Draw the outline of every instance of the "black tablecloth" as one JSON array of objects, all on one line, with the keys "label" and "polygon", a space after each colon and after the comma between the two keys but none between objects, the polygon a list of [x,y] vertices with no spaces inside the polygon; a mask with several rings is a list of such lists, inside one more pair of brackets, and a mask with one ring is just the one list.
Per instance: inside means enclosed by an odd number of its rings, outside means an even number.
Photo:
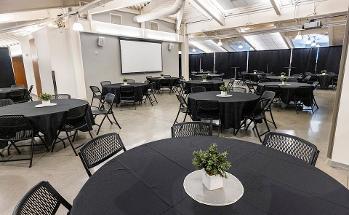
[{"label": "black tablecloth", "polygon": [[[112,84],[103,86],[102,91],[102,96],[104,96],[108,93],[112,93],[115,94],[115,102],[117,105],[120,101],[120,89],[123,85],[123,83],[115,83],[117,84]],[[148,84],[146,83],[130,83],[126,86],[134,86],[135,90],[135,98],[138,102],[142,101],[143,97],[148,89]]]},{"label": "black tablecloth", "polygon": [[27,91],[27,89],[26,88],[16,87],[12,87],[10,88],[0,88],[0,99],[9,99],[10,97],[8,95],[9,93],[18,91],[22,91],[24,96]]},{"label": "black tablecloth", "polygon": [[224,74],[206,73],[208,74],[194,74],[193,76],[200,78],[201,78],[206,75],[208,80],[213,79],[211,78],[218,77],[223,78]]},{"label": "black tablecloth", "polygon": [[185,91],[186,93],[190,93],[191,91],[191,87],[201,86],[206,88],[206,91],[219,91],[220,86],[224,84],[224,82],[223,81],[215,80],[209,80],[205,82],[201,80],[191,80],[189,81],[185,81]]},{"label": "black tablecloth", "polygon": [[[281,81],[281,76],[266,76],[266,78],[268,81],[272,81],[277,82]],[[294,76],[288,77],[286,75],[287,81],[288,82],[296,82],[298,81],[298,77]]]},{"label": "black tablecloth", "polygon": [[[72,215],[156,215],[160,214],[173,215],[278,215],[349,215],[349,193],[347,189],[332,178],[318,169],[292,157],[256,144],[238,140],[213,137],[190,137],[188,138],[165,139],[137,147],[118,156],[99,169],[86,183],[73,202]],[[206,148],[213,143],[217,143],[219,152],[227,149],[232,166],[229,172],[236,176],[244,186],[244,196],[237,202],[228,206],[214,207],[201,204],[195,201],[184,192],[183,183],[185,176],[194,170],[192,163],[193,151]]]},{"label": "black tablecloth", "polygon": [[[88,102],[83,100],[75,99],[62,99],[58,100],[52,100],[51,103],[57,103],[57,106],[37,108],[34,106],[42,102],[30,102],[18,104],[2,107],[0,109],[0,115],[23,115],[29,119],[32,123],[35,128],[44,134],[45,141],[49,145],[51,145],[55,137],[62,122],[64,114],[68,110],[88,104]],[[92,126],[94,122],[91,110],[89,107],[86,119],[89,126],[89,128],[85,128],[92,130]]]},{"label": "black tablecloth", "polygon": [[219,110],[220,120],[222,124],[223,128],[227,129],[230,128],[238,129],[244,114],[252,111],[255,105],[259,98],[260,97],[254,94],[234,92],[229,94],[234,96],[226,98],[217,97],[218,94],[220,94],[220,91],[209,91],[211,92],[193,93],[188,96],[188,106],[193,120],[199,120],[197,107],[200,101],[217,101],[219,104]]},{"label": "black tablecloth", "polygon": [[[267,82],[263,83],[259,83],[257,88],[257,92],[261,93],[265,91],[266,90],[275,91],[278,97],[279,96],[280,97],[283,103],[288,104],[292,101],[294,100],[294,96],[297,89],[301,87],[306,87],[310,88],[314,90],[314,86],[310,84],[305,83],[293,82],[287,82],[283,85],[279,82]],[[313,101],[311,99],[311,101],[307,99],[303,99],[303,103],[308,106],[312,106],[311,105]],[[275,88],[279,87],[279,89]]]},{"label": "black tablecloth", "polygon": [[318,74],[314,75],[319,83],[320,88],[323,89],[328,89],[330,85],[333,85],[334,83],[334,81],[337,77],[337,75],[333,74],[327,74],[323,75],[321,74]]},{"label": "black tablecloth", "polygon": [[150,83],[151,82],[157,83],[155,85],[156,90],[160,90],[162,86],[163,87],[169,87],[176,86],[179,82],[180,78],[178,77],[147,77],[147,79]]},{"label": "black tablecloth", "polygon": [[252,72],[250,73],[246,72],[242,72],[241,74],[243,78],[243,80],[250,80],[256,82],[257,82],[262,78],[267,75],[266,73],[262,72],[255,72],[257,73]]}]

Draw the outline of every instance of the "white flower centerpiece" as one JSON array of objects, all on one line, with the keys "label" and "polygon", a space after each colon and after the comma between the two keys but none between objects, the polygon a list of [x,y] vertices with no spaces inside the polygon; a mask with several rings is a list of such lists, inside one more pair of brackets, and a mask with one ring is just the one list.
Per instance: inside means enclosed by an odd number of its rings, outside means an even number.
[{"label": "white flower centerpiece", "polygon": [[285,81],[287,80],[286,74],[285,73],[281,73],[280,79],[282,83],[280,84],[285,85]]},{"label": "white flower centerpiece", "polygon": [[221,93],[221,96],[227,96],[228,95],[229,87],[227,85],[223,84],[224,85],[221,85],[219,89],[220,89]]},{"label": "white flower centerpiece", "polygon": [[48,105],[52,102],[49,101],[53,98],[52,97],[50,94],[46,93],[42,93],[40,96],[40,98],[42,102],[43,105]]},{"label": "white flower centerpiece", "polygon": [[123,85],[128,85],[127,80],[126,78],[123,78]]},{"label": "white flower centerpiece", "polygon": [[201,150],[193,152],[193,164],[197,169],[202,169],[202,182],[205,187],[209,190],[215,190],[223,187],[223,178],[227,178],[227,172],[231,166],[231,164],[228,160],[227,156],[229,155],[227,151],[220,153],[218,152],[216,143],[209,146],[208,150],[204,151]]},{"label": "white flower centerpiece", "polygon": [[207,82],[208,75],[204,74],[202,77],[203,81],[202,79],[203,82]]}]

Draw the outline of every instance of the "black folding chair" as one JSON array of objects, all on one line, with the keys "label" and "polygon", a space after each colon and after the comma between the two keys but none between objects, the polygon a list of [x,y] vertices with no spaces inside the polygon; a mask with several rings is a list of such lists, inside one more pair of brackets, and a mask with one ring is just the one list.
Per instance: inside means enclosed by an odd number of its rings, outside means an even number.
[{"label": "black folding chair", "polygon": [[310,165],[315,166],[318,156],[320,152],[315,145],[301,138],[286,134],[282,133],[270,132],[270,133],[266,135],[262,144],[267,147],[276,150],[294,157],[303,161]]},{"label": "black folding chair", "polygon": [[30,85],[29,89],[25,92],[25,96],[27,101],[33,101],[31,94],[34,86],[32,85]]},{"label": "black folding chair", "polygon": [[70,203],[68,203],[66,199],[59,194],[47,181],[42,181],[28,191],[23,198],[19,202],[14,210],[13,215],[52,215],[56,214],[56,213],[61,204],[70,212],[72,207]]},{"label": "black folding chair", "polygon": [[104,81],[100,82],[100,84],[102,88],[107,85],[110,85],[111,83],[111,81]]},{"label": "black folding chair", "polygon": [[155,102],[158,103],[157,99],[155,95],[156,82],[155,84],[155,82],[151,82],[147,81],[148,85],[148,88],[145,94],[145,97],[144,101],[149,100],[149,102],[151,103],[152,107]]},{"label": "black folding chair", "polygon": [[174,124],[171,128],[172,138],[186,137],[195,136],[212,136],[212,125],[211,123],[197,122],[186,122],[182,123]]},{"label": "black folding chair", "polygon": [[105,98],[102,104],[102,107],[104,108],[100,108],[92,110],[92,115],[94,116],[95,120],[97,116],[102,115],[104,116],[101,122],[98,126],[97,135],[99,134],[101,127],[105,120],[107,118],[112,125],[113,123],[109,116],[110,114],[113,118],[117,126],[121,129],[121,127],[116,118],[113,111],[113,105],[115,97],[115,95],[111,93],[107,93],[109,94],[106,94]]},{"label": "black folding chair", "polygon": [[7,94],[8,98],[12,100],[15,103],[23,103],[28,101],[25,96],[25,91],[23,90],[16,90],[11,92],[10,92]]},{"label": "black folding chair", "polygon": [[132,104],[136,110],[136,103],[135,88],[134,86],[121,86],[120,89],[120,104]]},{"label": "black folding chair", "polygon": [[[91,107],[100,107],[100,106],[102,102],[102,93],[99,88],[100,87],[94,86],[90,86],[90,88],[93,94],[92,97],[91,103]],[[97,106],[93,106],[93,103],[94,99],[98,99],[99,103],[99,105]]]},{"label": "black folding chair", "polygon": [[176,95],[177,98],[180,104],[179,107],[177,115],[173,124],[176,124],[180,113],[184,113],[185,115],[183,121],[184,122],[185,122],[187,115],[190,114],[189,109],[187,103],[182,95]]},{"label": "black folding chair", "polygon": [[[74,134],[73,138],[74,140],[76,135],[78,131],[79,130],[86,129],[88,132],[91,138],[93,138],[91,131],[89,130],[89,126],[86,118],[87,116],[88,105],[84,105],[84,106],[77,107],[65,112],[62,124],[60,128],[52,145],[52,147],[51,151],[52,153],[57,142],[56,143],[57,138],[58,140],[59,134],[64,131],[70,144],[76,156],[78,155],[75,148],[72,143],[71,137],[69,133],[74,132]],[[62,140],[63,144],[65,148],[65,142],[61,139]],[[82,146],[77,147],[78,148]]]},{"label": "black folding chair", "polygon": [[272,107],[273,101],[275,97],[276,93],[272,91],[264,91],[261,97],[261,98],[266,99],[270,100],[269,101],[269,103],[266,107],[265,112],[269,112],[271,119],[271,121],[276,129],[277,129],[277,126],[272,113]]},{"label": "black folding chair", "polygon": [[[314,87],[312,86],[299,86],[295,91],[293,100],[294,100],[296,107],[296,111],[298,114],[298,110],[308,110],[312,111],[313,114],[314,112],[314,111],[319,109],[319,107],[315,99],[313,91],[314,91]],[[304,105],[305,106],[311,107],[307,109],[304,109]],[[315,110],[313,109],[316,108]]]},{"label": "black folding chair", "polygon": [[55,100],[56,99],[71,99],[71,95],[67,94],[57,94],[53,96]]},{"label": "black folding chair", "polygon": [[[22,115],[4,115],[0,117],[0,142],[11,143],[7,147],[8,155],[10,155],[10,148],[13,146],[19,155],[21,152],[18,147],[29,146],[31,154],[29,158],[10,159],[0,160],[0,162],[20,161],[25,160],[30,160],[29,168],[32,166],[33,152],[34,145],[44,145],[47,151],[49,151],[43,139],[39,134],[39,132],[34,129],[32,123],[26,118]],[[16,145],[17,142],[25,141],[30,139],[30,145],[24,145],[22,144],[19,146]],[[39,137],[43,144],[37,144],[34,137]],[[5,157],[1,152],[0,155],[1,157]]]},{"label": "black folding chair", "polygon": [[89,177],[92,176],[90,169],[100,164],[115,155],[121,151],[127,151],[120,137],[117,133],[109,133],[95,138],[90,141],[83,146],[79,152],[79,156],[87,173]]}]

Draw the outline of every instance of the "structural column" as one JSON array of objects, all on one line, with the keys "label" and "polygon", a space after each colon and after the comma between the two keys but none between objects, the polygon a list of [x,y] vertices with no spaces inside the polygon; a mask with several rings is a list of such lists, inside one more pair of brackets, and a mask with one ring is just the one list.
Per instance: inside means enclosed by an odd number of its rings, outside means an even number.
[{"label": "structural column", "polygon": [[183,41],[181,44],[181,66],[182,76],[187,80],[189,80],[189,43],[188,36],[186,33],[186,25],[183,25],[183,33],[184,31],[183,37]]}]

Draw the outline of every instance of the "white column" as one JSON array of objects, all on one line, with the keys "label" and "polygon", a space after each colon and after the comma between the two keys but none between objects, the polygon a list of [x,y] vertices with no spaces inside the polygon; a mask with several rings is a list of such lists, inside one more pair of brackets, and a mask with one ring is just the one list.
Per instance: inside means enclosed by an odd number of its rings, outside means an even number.
[{"label": "white column", "polygon": [[187,80],[189,80],[189,43],[188,36],[186,33],[186,25],[183,25],[184,31],[183,30],[184,34],[183,41],[181,44],[181,62],[182,76]]}]

